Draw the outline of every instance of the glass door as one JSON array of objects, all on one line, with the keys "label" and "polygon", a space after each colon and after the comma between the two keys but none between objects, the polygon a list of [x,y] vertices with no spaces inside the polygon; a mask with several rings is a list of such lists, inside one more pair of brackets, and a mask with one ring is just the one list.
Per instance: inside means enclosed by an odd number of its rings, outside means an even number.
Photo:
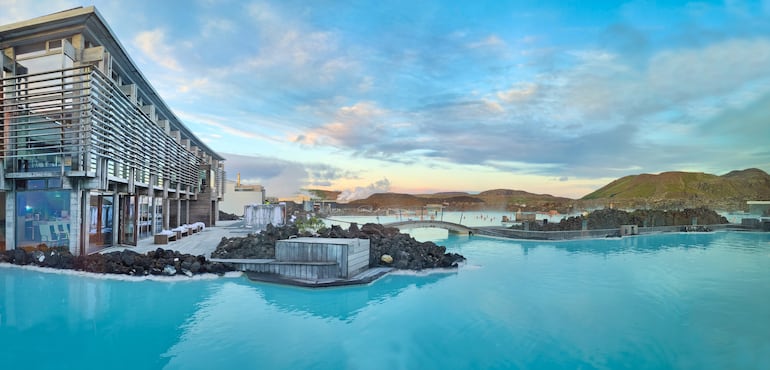
[{"label": "glass door", "polygon": [[121,196],[120,213],[121,211],[120,229],[120,243],[126,245],[136,245],[137,237],[137,230],[136,226],[137,218],[137,209],[136,196],[132,195]]},{"label": "glass door", "polygon": [[139,197],[139,239],[144,239],[148,238],[152,235],[151,228],[152,224],[151,213],[151,198],[143,195]]},{"label": "glass door", "polygon": [[105,195],[93,193],[90,197],[89,241],[88,254],[100,249],[112,245],[113,215],[113,200],[112,195]]}]

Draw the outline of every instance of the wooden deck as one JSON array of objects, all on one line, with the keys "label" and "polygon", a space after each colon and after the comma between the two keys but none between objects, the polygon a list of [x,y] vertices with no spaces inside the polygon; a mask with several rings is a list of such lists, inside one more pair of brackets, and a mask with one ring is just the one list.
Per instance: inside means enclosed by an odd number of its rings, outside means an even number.
[{"label": "wooden deck", "polygon": [[331,278],[312,280],[307,280],[296,278],[292,278],[276,274],[249,271],[245,272],[248,278],[253,281],[313,288],[346,286],[353,285],[361,285],[371,283],[394,269],[386,267],[377,267],[368,269],[349,279]]},{"label": "wooden deck", "polygon": [[239,270],[244,272],[250,280],[264,282],[306,287],[325,287],[367,284],[394,270],[387,267],[368,268],[348,279],[337,277],[338,267],[336,262],[327,261],[319,262],[279,261],[271,259],[215,259],[210,261],[233,264]]},{"label": "wooden deck", "polygon": [[366,239],[297,238],[276,241],[276,259],[211,259],[212,261],[232,264],[236,269],[244,272],[251,280],[307,287],[339,286],[369,283],[389,272],[392,268],[369,268],[370,241]]}]

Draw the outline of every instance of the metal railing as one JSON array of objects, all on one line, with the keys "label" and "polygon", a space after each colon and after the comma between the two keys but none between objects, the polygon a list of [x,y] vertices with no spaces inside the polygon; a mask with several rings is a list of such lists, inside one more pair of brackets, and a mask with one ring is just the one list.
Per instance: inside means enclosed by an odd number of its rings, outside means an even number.
[{"label": "metal railing", "polygon": [[138,183],[159,186],[167,179],[173,189],[179,184],[184,191],[188,186],[194,190],[198,185],[198,171],[203,161],[166,132],[123,93],[117,85],[92,65],[37,73],[2,78],[2,96],[0,100],[0,116],[2,120],[0,147],[6,173],[46,171],[60,171],[65,175],[98,176],[97,169],[104,165],[106,175]]}]

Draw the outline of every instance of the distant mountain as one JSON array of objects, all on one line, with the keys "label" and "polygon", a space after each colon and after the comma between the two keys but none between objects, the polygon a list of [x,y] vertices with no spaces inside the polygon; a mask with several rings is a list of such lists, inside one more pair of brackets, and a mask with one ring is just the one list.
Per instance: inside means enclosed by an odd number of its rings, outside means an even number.
[{"label": "distant mountain", "polygon": [[348,206],[357,207],[367,206],[374,209],[383,208],[417,208],[422,207],[429,203],[433,203],[428,199],[419,197],[414,195],[397,193],[375,193],[365,199],[354,200],[348,203]]},{"label": "distant mountain", "polygon": [[367,198],[349,202],[346,207],[350,208],[369,207],[373,209],[402,208],[414,208],[423,207],[430,204],[443,204],[447,210],[468,210],[533,211],[546,211],[554,209],[566,212],[571,208],[575,200],[544,194],[535,194],[517,190],[501,189],[496,189],[479,193],[474,195],[461,192],[447,192],[432,194],[420,194],[416,195],[395,193],[380,193],[374,194]]},{"label": "distant mountain", "polygon": [[[568,213],[590,209],[610,207],[629,209],[676,209],[706,207],[716,210],[745,210],[747,200],[770,200],[770,175],[760,169],[753,168],[744,170],[733,171],[721,176],[711,174],[690,172],[666,172],[658,174],[643,174],[627,176],[616,180],[578,200],[546,194],[535,194],[520,190],[502,189],[487,190],[477,194],[472,194],[465,192],[446,192],[427,194],[377,193],[366,198],[352,201],[338,207],[354,209],[363,207],[382,210],[390,208],[415,209],[431,204],[443,204],[447,210],[544,211],[556,210],[561,213]],[[335,200],[339,192],[325,191],[318,191],[317,196]]]},{"label": "distant mountain", "polygon": [[747,200],[770,200],[770,175],[760,169],[752,168],[747,170],[734,171],[722,176],[704,173],[682,172],[666,172],[658,174],[644,174],[627,176],[616,180],[582,198],[583,201],[596,201],[613,202],[617,207],[632,208],[688,208],[702,206],[720,210],[737,210],[744,209]]}]

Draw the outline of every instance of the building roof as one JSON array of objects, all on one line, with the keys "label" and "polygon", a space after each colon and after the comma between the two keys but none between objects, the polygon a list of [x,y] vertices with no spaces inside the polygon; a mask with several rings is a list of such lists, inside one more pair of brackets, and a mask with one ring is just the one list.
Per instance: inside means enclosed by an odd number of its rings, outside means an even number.
[{"label": "building roof", "polygon": [[182,139],[190,140],[191,145],[198,147],[213,158],[221,161],[225,159],[210,148],[189,130],[167,105],[138,68],[107,23],[94,6],[75,8],[23,21],[0,26],[0,48],[4,48],[39,38],[44,39],[50,39],[56,37],[57,33],[79,31],[86,34],[109,50],[112,58],[116,61],[124,75],[133,83],[137,85],[142,100],[155,106],[156,113],[169,121],[172,130],[180,132]]}]

